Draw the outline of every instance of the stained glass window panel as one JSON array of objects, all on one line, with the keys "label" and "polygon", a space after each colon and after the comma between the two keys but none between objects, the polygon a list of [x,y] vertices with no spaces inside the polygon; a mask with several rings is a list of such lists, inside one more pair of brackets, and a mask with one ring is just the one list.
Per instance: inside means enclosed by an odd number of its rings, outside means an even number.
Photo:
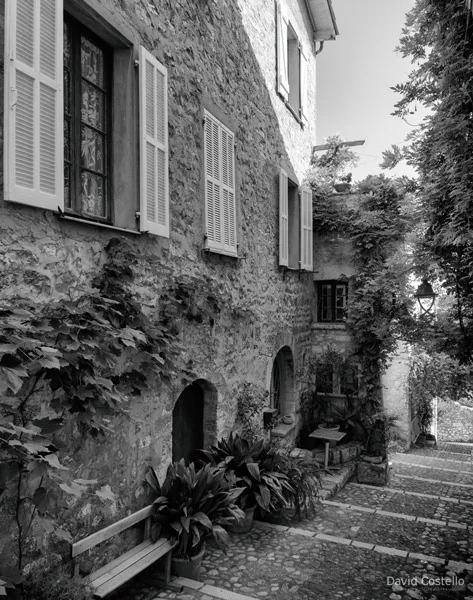
[{"label": "stained glass window panel", "polygon": [[105,218],[107,216],[105,196],[104,181],[102,177],[85,171],[81,172],[81,205],[82,211],[88,215],[92,216]]},{"label": "stained glass window panel", "polygon": [[89,81],[102,88],[104,88],[106,79],[104,73],[104,55],[103,51],[87,38],[83,37],[81,39],[81,75]]}]

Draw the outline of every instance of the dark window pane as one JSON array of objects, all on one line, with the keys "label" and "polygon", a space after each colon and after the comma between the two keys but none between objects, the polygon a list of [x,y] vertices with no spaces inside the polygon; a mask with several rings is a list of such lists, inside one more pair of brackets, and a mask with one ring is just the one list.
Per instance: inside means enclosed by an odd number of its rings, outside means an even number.
[{"label": "dark window pane", "polygon": [[85,126],[82,126],[81,131],[81,166],[102,174],[104,173],[104,144],[103,135]]},{"label": "dark window pane", "polygon": [[107,215],[105,198],[104,181],[102,177],[86,172],[81,172],[81,211],[90,215],[105,218]]},{"label": "dark window pane", "polygon": [[81,117],[83,122],[103,131],[105,123],[104,98],[104,94],[85,81],[82,81]]},{"label": "dark window pane", "polygon": [[70,123],[68,119],[64,119],[64,158],[66,161],[70,161],[71,136],[70,127]]},{"label": "dark window pane", "polygon": [[90,40],[82,36],[81,41],[81,75],[88,80],[98,86],[104,88],[105,83],[104,68],[104,58],[103,51],[90,41]]},{"label": "dark window pane", "polygon": [[64,67],[71,69],[72,67],[72,44],[71,39],[70,26],[68,22],[64,22],[64,26],[63,30],[64,34]]},{"label": "dark window pane", "polygon": [[333,393],[333,389],[334,371],[332,364],[322,364],[317,368],[316,379],[316,386],[317,392],[322,393]]},{"label": "dark window pane", "polygon": [[71,191],[70,170],[70,166],[66,164],[64,166],[64,200],[66,208],[72,208],[71,197]]},{"label": "dark window pane", "polygon": [[71,111],[71,73],[65,70],[64,73],[64,110],[65,114],[70,115]]}]

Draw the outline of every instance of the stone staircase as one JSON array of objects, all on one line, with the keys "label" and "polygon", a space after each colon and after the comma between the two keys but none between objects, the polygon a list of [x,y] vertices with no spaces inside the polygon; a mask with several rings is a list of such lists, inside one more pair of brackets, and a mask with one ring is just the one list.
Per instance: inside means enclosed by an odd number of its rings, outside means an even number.
[{"label": "stone staircase", "polygon": [[159,598],[243,600],[262,598],[274,600],[473,600],[473,464],[471,451],[462,453],[440,446],[429,450],[423,449],[391,456],[391,473],[389,485],[383,488],[349,482],[333,498],[322,500],[318,514],[291,527],[259,523],[247,534],[235,536],[227,556],[216,550],[209,549],[204,559],[202,581],[176,580],[175,584],[184,586],[182,593],[165,590],[148,598]]}]

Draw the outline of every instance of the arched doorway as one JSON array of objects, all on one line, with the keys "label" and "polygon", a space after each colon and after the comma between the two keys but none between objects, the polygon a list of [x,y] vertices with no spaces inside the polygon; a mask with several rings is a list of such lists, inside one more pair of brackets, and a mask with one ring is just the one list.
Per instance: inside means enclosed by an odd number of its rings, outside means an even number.
[{"label": "arched doorway", "polygon": [[203,447],[204,443],[204,433],[203,429],[204,411],[204,391],[198,383],[194,382],[183,390],[176,403],[173,412],[172,447],[172,456],[173,462],[182,458],[188,463],[191,456],[192,451]]},{"label": "arched doorway", "polygon": [[270,394],[271,408],[277,410],[277,414],[284,415],[293,415],[294,409],[294,362],[292,352],[287,345],[280,349],[275,358],[272,367],[270,385]]},{"label": "arched doorway", "polygon": [[216,441],[216,435],[217,391],[214,385],[203,378],[195,381],[184,389],[180,395],[174,407],[172,419],[172,461],[183,459],[188,463],[193,460],[193,451],[208,447]]}]

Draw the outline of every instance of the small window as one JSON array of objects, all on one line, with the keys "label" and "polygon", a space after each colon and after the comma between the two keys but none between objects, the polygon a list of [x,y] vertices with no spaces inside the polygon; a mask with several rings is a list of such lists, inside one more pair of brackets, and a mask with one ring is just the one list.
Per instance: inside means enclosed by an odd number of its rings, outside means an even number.
[{"label": "small window", "polygon": [[205,219],[206,223],[205,246],[207,250],[232,256],[237,256],[237,238],[236,227],[237,223],[235,189],[234,138],[233,132],[206,110],[204,116],[204,160],[205,182]]},{"label": "small window", "polygon": [[357,394],[359,385],[358,370],[354,367],[348,367],[343,370],[340,376],[340,393],[344,395],[351,396],[349,395]]},{"label": "small window", "polygon": [[65,210],[89,218],[111,221],[111,202],[109,149],[111,142],[110,116],[111,112],[111,78],[112,72],[111,49],[78,22],[65,15],[64,28],[64,188]]},{"label": "small window", "polygon": [[277,89],[295,116],[303,122],[308,120],[308,99],[307,92],[308,58],[296,29],[294,21],[285,5],[278,3],[277,8]]},{"label": "small window", "polygon": [[348,284],[343,282],[338,282],[319,282],[317,287],[318,303],[318,321],[323,322],[342,322],[346,320],[347,312]]}]

